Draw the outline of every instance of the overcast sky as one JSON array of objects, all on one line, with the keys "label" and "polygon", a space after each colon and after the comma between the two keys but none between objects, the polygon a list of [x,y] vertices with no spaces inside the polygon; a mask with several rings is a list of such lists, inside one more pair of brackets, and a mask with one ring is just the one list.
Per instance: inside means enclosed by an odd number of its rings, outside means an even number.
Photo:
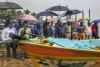
[{"label": "overcast sky", "polygon": [[[88,17],[88,10],[91,9],[91,18],[95,19],[99,19],[100,17],[100,0],[7,0],[13,2],[14,2],[18,4],[24,8],[24,9],[28,9],[35,12],[39,12],[43,11],[52,6],[54,6],[59,5],[59,4],[64,6],[69,5],[67,6],[71,9],[75,9],[84,10],[85,12],[85,17]],[[82,16],[80,15],[82,14],[78,15],[78,17]],[[5,0],[0,0],[0,1],[4,1]]]}]

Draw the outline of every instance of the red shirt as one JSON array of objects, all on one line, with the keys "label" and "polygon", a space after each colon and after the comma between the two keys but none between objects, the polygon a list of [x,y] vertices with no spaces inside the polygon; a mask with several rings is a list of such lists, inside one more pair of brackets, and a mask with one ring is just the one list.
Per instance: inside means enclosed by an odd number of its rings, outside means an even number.
[{"label": "red shirt", "polygon": [[95,25],[93,25],[92,28],[92,33],[96,33],[97,31],[97,29]]}]

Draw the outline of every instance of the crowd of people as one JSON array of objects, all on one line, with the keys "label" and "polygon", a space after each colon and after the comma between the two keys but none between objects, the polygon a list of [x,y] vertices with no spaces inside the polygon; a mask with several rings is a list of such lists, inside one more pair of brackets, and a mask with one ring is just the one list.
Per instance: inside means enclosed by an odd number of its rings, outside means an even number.
[{"label": "crowd of people", "polygon": [[[38,37],[35,35],[39,35],[47,37],[46,38],[50,37],[57,38],[65,38],[72,39],[70,38],[75,39],[81,40],[94,38],[96,39],[100,37],[100,29],[99,31],[100,27],[100,23],[93,23],[95,24],[91,23],[87,23],[81,22],[79,23],[78,21],[77,27],[74,27],[73,23],[70,21],[69,21],[65,23],[62,23],[59,19],[57,23],[51,22],[38,22],[34,23],[34,26],[33,24],[31,28],[29,25],[30,23],[27,21],[22,22],[21,20],[17,20],[19,21],[16,23],[12,23],[14,22],[7,21],[7,23],[5,23],[5,27],[2,33],[2,40],[12,40],[12,38],[10,38],[9,34],[10,36],[10,32],[11,33],[27,38],[29,38],[27,39]],[[8,59],[7,59],[9,62],[10,58],[10,47],[12,47],[13,53],[13,55],[16,59],[17,54],[16,51],[17,45],[14,45],[17,43],[13,42],[14,43],[10,42],[12,43],[6,43],[7,45],[7,55]]]},{"label": "crowd of people", "polygon": [[[20,30],[24,25],[25,22],[27,22],[27,25],[24,27],[29,29],[26,29],[31,32],[27,32],[28,34],[26,35],[32,34],[39,35],[43,36],[42,35],[46,37],[46,38],[50,37],[57,38],[65,38],[72,39],[70,38],[75,39],[81,40],[86,39],[90,39],[95,38],[96,39],[100,37],[99,34],[99,26],[100,24],[98,23],[89,23],[81,22],[77,22],[77,25],[73,24],[73,22],[69,21],[65,23],[63,23],[59,20],[58,19],[57,23],[51,22],[39,22],[33,23],[35,24],[31,27],[29,27],[29,23],[26,21],[24,22],[20,21],[16,24],[15,29],[16,27],[17,32],[20,31]],[[32,35],[31,37],[33,38],[37,36]],[[76,26],[78,27],[75,27]]]}]

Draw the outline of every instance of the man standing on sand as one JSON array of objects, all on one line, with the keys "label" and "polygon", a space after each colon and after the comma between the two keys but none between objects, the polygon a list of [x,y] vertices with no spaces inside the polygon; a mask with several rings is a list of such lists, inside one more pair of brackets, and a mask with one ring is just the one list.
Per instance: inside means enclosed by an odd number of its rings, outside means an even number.
[{"label": "man standing on sand", "polygon": [[[2,35],[3,36],[1,36],[3,41],[9,40],[13,40],[10,36],[11,32],[13,34],[17,34],[17,32],[15,28],[14,29],[14,24],[11,22],[10,22],[7,27],[3,30]],[[16,58],[16,46],[15,41],[10,41],[12,42],[6,42],[7,54],[7,61],[10,61],[10,48],[12,48],[14,58]]]},{"label": "man standing on sand", "polygon": [[[32,37],[31,33],[32,35],[32,33],[31,29],[30,29],[27,21],[24,21],[23,26],[23,27],[19,29],[18,35],[28,39]],[[22,57],[24,58],[28,58],[28,56],[26,55],[27,54],[22,51]]]}]

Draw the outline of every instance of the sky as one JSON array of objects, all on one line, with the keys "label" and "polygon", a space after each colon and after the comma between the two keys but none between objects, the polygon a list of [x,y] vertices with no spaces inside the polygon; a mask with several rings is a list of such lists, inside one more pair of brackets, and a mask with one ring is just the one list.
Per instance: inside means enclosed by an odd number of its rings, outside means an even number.
[{"label": "sky", "polygon": [[[99,19],[100,17],[100,0],[8,0],[8,1],[17,3],[18,4],[24,8],[24,9],[28,9],[32,11],[33,12],[39,13],[38,12],[44,11],[50,7],[53,6],[59,5],[66,6],[67,4],[68,8],[73,9],[84,10],[85,17],[88,17],[89,13],[89,9],[91,9],[91,18],[94,19]],[[80,14],[79,13],[78,18],[83,16]],[[1,1],[7,1],[5,0],[0,0]]]}]

